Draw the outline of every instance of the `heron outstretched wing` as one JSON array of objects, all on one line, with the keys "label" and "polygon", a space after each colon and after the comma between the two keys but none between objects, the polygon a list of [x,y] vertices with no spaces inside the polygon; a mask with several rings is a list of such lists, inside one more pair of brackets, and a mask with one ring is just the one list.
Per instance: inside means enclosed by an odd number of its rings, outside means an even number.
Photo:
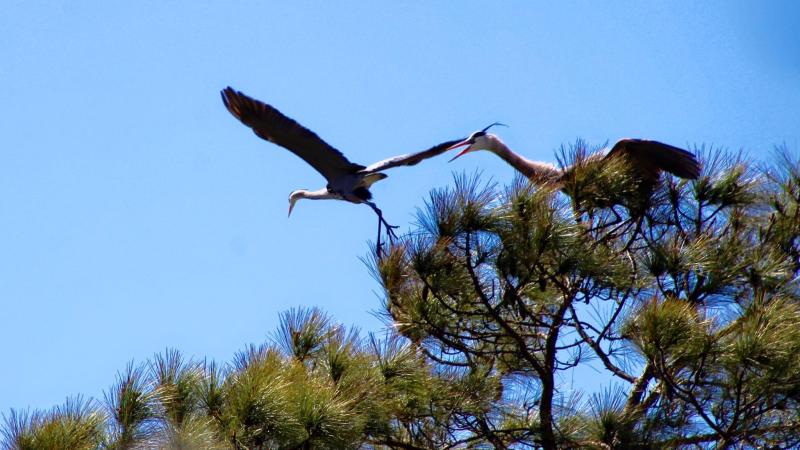
[{"label": "heron outstretched wing", "polygon": [[418,163],[423,160],[437,156],[445,152],[451,146],[463,140],[462,138],[441,143],[426,150],[415,153],[400,155],[376,162],[361,170],[360,173],[374,173],[383,171],[394,167],[403,166],[410,166]]},{"label": "heron outstretched wing", "polygon": [[324,141],[316,134],[309,130],[271,106],[248,96],[227,86],[221,93],[223,101],[229,112],[246,125],[252,128],[255,134],[264,139],[274,143],[289,150],[304,160],[318,171],[330,182],[346,174],[353,174],[364,168],[364,166],[350,162],[342,153]]},{"label": "heron outstretched wing", "polygon": [[697,179],[700,173],[700,165],[694,154],[682,149],[656,141],[640,139],[622,139],[616,143],[605,157],[627,156],[632,167],[643,180],[654,183],[658,178],[661,170],[666,171],[681,178],[690,179]]}]

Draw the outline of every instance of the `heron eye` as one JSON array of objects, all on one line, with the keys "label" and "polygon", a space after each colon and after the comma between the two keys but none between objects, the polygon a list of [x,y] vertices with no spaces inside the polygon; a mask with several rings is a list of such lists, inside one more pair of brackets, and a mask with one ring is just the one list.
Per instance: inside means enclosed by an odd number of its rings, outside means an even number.
[{"label": "heron eye", "polygon": [[479,132],[475,132],[472,137],[475,138],[486,135],[486,132],[482,131],[477,131]]}]

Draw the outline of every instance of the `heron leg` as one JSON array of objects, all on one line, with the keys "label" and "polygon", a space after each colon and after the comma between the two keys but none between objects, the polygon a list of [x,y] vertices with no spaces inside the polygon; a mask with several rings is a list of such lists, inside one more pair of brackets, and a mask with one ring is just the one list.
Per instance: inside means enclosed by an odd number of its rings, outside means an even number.
[{"label": "heron leg", "polygon": [[389,224],[384,218],[381,210],[372,202],[366,201],[364,203],[370,206],[379,218],[378,229],[378,252],[380,256],[381,240],[380,242],[381,232],[381,226],[383,225],[386,229],[386,233],[389,238],[390,244],[394,244],[394,240],[397,236],[394,231],[399,226],[394,226]]},{"label": "heron leg", "polygon": [[381,241],[381,234],[382,222],[380,219],[378,222],[378,229],[376,243],[376,249],[377,257],[380,259],[382,255],[382,247],[383,245]]}]

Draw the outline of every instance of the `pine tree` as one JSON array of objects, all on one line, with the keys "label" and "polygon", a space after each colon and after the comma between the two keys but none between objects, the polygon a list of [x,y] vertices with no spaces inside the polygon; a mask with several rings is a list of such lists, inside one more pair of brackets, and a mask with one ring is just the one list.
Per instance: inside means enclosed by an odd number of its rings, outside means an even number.
[{"label": "pine tree", "polygon": [[[670,448],[675,446],[792,448],[800,443],[800,357],[800,290],[797,285],[800,266],[800,164],[784,151],[776,168],[758,168],[740,156],[719,151],[701,152],[706,164],[701,178],[692,182],[668,177],[646,205],[620,205],[625,189],[637,189],[622,166],[606,168],[597,173],[579,172],[560,192],[519,181],[500,193],[494,185],[481,185],[476,177],[457,177],[454,188],[435,191],[419,216],[420,230],[376,265],[386,292],[386,310],[400,333],[412,342],[437,368],[457,380],[475,381],[475,394],[496,390],[491,401],[456,422],[444,424],[450,436],[495,448]],[[586,400],[563,384],[573,370],[588,363],[603,369],[611,380],[604,389]],[[567,159],[587,153],[580,142],[566,153]]]}]

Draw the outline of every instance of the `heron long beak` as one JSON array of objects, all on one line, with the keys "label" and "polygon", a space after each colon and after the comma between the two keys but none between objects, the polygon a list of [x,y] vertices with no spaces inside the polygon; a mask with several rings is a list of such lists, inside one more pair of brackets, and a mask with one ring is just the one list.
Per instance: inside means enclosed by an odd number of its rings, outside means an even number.
[{"label": "heron long beak", "polygon": [[453,145],[446,149],[446,151],[461,147],[466,145],[467,147],[447,162],[451,162],[461,156],[470,151],[470,148],[473,143],[471,139],[467,139]]},{"label": "heron long beak", "polygon": [[287,218],[291,216],[292,210],[294,206],[295,202],[290,202],[288,210]]}]

